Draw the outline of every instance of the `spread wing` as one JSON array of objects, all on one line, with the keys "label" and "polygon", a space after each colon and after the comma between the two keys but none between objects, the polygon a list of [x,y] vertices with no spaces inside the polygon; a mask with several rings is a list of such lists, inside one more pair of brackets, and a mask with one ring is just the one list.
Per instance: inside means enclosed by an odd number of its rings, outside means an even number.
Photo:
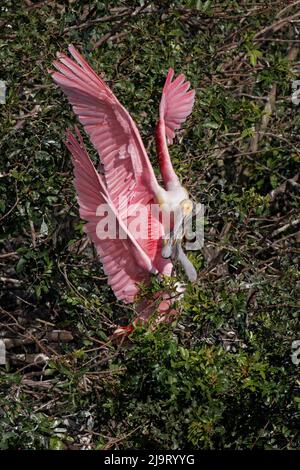
[{"label": "spread wing", "polygon": [[69,101],[98,153],[104,168],[104,177],[107,189],[111,199],[123,218],[126,212],[125,204],[129,202],[147,204],[154,199],[159,187],[154,172],[147,155],[137,128],[134,122],[126,110],[99,76],[93,70],[73,46],[69,46],[69,51],[76,62],[62,54],[58,54],[58,60],[53,63],[58,72],[51,72],[54,80],[61,88],[67,96]]},{"label": "spread wing", "polygon": [[[133,301],[138,289],[137,284],[148,279],[151,273],[157,272],[152,260],[136,241],[121,219],[109,195],[101,175],[98,174],[85,149],[82,138],[77,128],[76,131],[79,142],[70,131],[68,131],[66,145],[71,153],[74,167],[75,183],[81,218],[87,221],[85,225],[85,230],[94,243],[103,265],[105,273],[108,277],[108,282],[111,286],[117,298],[127,303]],[[105,223],[108,219],[111,223],[110,230]]]},{"label": "spread wing", "polygon": [[[76,188],[81,217],[86,220],[85,230],[93,241],[101,258],[109,282],[118,298],[126,302],[132,302],[138,290],[137,284],[148,279],[150,274],[159,272],[170,276],[172,269],[172,262],[162,259],[161,250],[163,229],[158,217],[152,213],[151,205],[156,202],[156,194],[159,187],[136,126],[127,112],[103,81],[94,71],[74,47],[70,45],[69,50],[77,63],[63,54],[58,54],[58,60],[53,63],[58,72],[50,72],[54,80],[66,94],[74,110],[99,154],[104,171],[104,177],[99,175],[88,156],[78,131],[79,142],[68,132],[66,144],[73,156]],[[117,231],[122,236],[105,238],[98,231],[104,216],[97,210],[104,202],[109,206],[108,213],[117,220]],[[139,207],[142,212],[142,232],[133,233],[131,226],[136,224]]]},{"label": "spread wing", "polygon": [[172,82],[174,72],[171,67],[168,72],[163,91],[160,106],[160,118],[164,123],[166,136],[169,144],[172,144],[175,134],[174,130],[179,129],[191,112],[194,104],[195,96],[195,91],[193,90],[188,91],[190,85],[189,81],[185,81],[185,76],[181,74]]}]

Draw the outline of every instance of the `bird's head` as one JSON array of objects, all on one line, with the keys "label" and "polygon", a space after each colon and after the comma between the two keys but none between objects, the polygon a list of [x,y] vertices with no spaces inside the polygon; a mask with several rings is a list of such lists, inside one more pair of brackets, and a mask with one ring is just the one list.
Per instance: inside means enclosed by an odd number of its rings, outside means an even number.
[{"label": "bird's head", "polygon": [[189,199],[185,199],[180,203],[181,211],[182,209],[182,214],[183,218],[188,216],[191,215],[191,214],[193,210],[193,202]]}]

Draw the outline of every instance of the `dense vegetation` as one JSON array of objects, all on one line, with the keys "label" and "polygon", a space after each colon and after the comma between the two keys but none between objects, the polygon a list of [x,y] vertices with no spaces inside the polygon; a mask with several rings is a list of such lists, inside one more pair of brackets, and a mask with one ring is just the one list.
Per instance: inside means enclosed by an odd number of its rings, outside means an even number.
[{"label": "dense vegetation", "polygon": [[[300,76],[298,57],[300,12],[299,2],[285,1],[131,1],[5,0],[1,2],[0,78],[7,84],[6,103],[0,105],[1,124],[0,199],[0,333],[7,350],[7,364],[0,366],[0,448],[185,449],[300,449],[300,367],[291,360],[292,342],[300,339],[299,306],[299,134],[300,120],[299,107],[292,103],[292,82]],[[153,163],[157,167],[153,138],[163,80],[169,65],[186,75],[197,92],[195,109],[171,149],[174,166],[194,199],[206,205],[204,250],[188,254],[200,273],[197,283],[189,285],[178,307],[181,313],[176,324],[135,331],[126,342],[113,342],[109,337],[117,324],[126,324],[135,312],[115,300],[91,245],[85,240],[74,194],[71,160],[63,144],[65,130],[76,122],[67,101],[53,84],[47,71],[58,50],[66,51],[69,43],[76,45],[109,84],[137,122]]]}]

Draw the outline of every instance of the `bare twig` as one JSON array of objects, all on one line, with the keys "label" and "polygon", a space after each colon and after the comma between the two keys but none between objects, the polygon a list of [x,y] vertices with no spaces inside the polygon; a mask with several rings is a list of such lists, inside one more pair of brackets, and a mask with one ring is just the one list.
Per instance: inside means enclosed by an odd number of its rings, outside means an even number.
[{"label": "bare twig", "polygon": [[[145,3],[145,4],[135,9],[130,11],[123,19],[110,29],[111,30],[107,33],[97,41],[96,42],[93,47],[93,51],[99,47],[103,44],[107,42],[110,38],[114,37],[115,39],[117,36],[117,31],[124,26],[129,19],[140,14],[145,11],[148,6],[148,2]],[[118,34],[126,34],[125,30],[123,32]]]},{"label": "bare twig", "polygon": [[29,379],[23,378],[21,382],[22,384],[23,385],[24,385],[35,388],[40,388],[47,389],[54,388],[52,387],[56,384],[52,382],[54,381],[49,380],[45,381],[46,380],[42,381],[31,380]]},{"label": "bare twig", "polygon": [[24,283],[23,282],[17,279],[4,277],[0,277],[0,282],[2,282],[6,284],[13,284],[15,286],[20,286]]},{"label": "bare twig", "polygon": [[288,179],[283,183],[279,186],[270,192],[270,201],[274,201],[276,197],[280,194],[284,193],[286,191],[288,184],[299,189],[300,189],[300,185],[296,182],[299,180],[299,173],[292,178]]},{"label": "bare twig", "polygon": [[84,29],[103,23],[116,21],[129,16],[132,10],[130,9],[126,9],[126,11],[120,13],[115,15],[109,15],[98,18],[91,20],[86,21],[80,24],[78,24],[66,27],[64,30],[65,33],[74,30],[78,31]]},{"label": "bare twig", "polygon": [[1,217],[0,220],[1,221],[5,219],[7,216],[8,218],[9,213],[10,215],[11,213],[15,208],[17,205],[19,201],[18,194],[15,202],[8,212]]},{"label": "bare twig", "polygon": [[34,225],[32,220],[30,218],[29,222],[31,235],[32,240],[32,244],[33,248],[36,248],[36,235]]},{"label": "bare twig", "polygon": [[265,105],[261,121],[259,127],[250,140],[250,152],[257,152],[259,139],[263,134],[267,128],[268,124],[273,113],[275,109],[277,84],[274,83],[268,96],[266,105]]},{"label": "bare twig", "polygon": [[109,439],[109,442],[105,445],[104,450],[107,450],[119,443],[126,440],[129,437],[138,431],[142,426],[140,425],[125,435],[123,435],[117,438],[113,438]]},{"label": "bare twig", "polygon": [[271,235],[273,237],[274,237],[283,232],[300,224],[300,219],[296,219],[288,223],[274,231]]},{"label": "bare twig", "polygon": [[3,259],[11,258],[15,258],[18,257],[18,253],[16,252],[11,252],[7,253],[4,253],[0,254],[0,260]]}]

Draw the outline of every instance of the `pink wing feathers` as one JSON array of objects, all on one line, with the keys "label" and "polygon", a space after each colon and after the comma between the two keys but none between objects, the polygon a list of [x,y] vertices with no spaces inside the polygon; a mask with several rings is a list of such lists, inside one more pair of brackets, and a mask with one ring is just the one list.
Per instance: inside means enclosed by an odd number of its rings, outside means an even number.
[{"label": "pink wing feathers", "polygon": [[[150,163],[138,131],[134,122],[128,113],[103,81],[93,70],[73,46],[69,46],[69,51],[76,60],[78,64],[63,54],[58,54],[58,60],[53,63],[58,72],[51,73],[54,81],[60,86],[67,96],[79,120],[83,125],[100,157],[104,168],[106,186],[113,202],[122,215],[123,208],[122,203],[135,196],[135,203],[141,202],[145,204],[149,203],[149,198],[153,198],[158,189],[158,184],[152,167]],[[133,191],[138,187],[138,194]]]},{"label": "pink wing feathers", "polygon": [[[110,90],[72,45],[68,49],[77,62],[76,63],[63,54],[58,54],[59,61],[55,61],[54,65],[59,72],[51,72],[54,80],[65,93],[99,154],[104,170],[104,178],[97,173],[83,145],[82,140],[77,130],[80,145],[70,132],[67,136],[67,145],[72,154],[75,172],[75,181],[81,217],[88,222],[85,229],[95,244],[101,259],[110,284],[118,298],[126,302],[132,302],[138,290],[137,283],[148,280],[150,272],[159,272],[166,275],[171,275],[172,263],[161,256],[162,226],[157,218],[152,213],[150,205],[155,202],[155,193],[159,187],[136,126],[130,116]],[[102,217],[96,211],[101,203],[107,203],[111,211],[116,218],[119,230],[127,235],[127,239],[102,239],[97,236],[97,226]],[[135,221],[139,206],[144,212],[143,224],[148,236],[133,236],[130,230],[130,223]]]},{"label": "pink wing feathers", "polygon": [[174,72],[171,67],[168,72],[163,91],[160,106],[160,119],[164,121],[165,127],[165,131],[169,144],[172,144],[175,135],[174,131],[180,128],[183,122],[184,122],[191,112],[194,104],[195,96],[195,91],[193,90],[188,91],[190,85],[189,81],[185,81],[185,77],[182,73],[172,82]]},{"label": "pink wing feathers", "polygon": [[[105,185],[90,159],[84,146],[83,141],[78,129],[76,130],[79,141],[75,139],[72,133],[68,130],[66,145],[71,153],[74,167],[75,185],[77,192],[81,218],[88,222],[85,226],[85,230],[94,243],[103,264],[104,270],[108,277],[108,281],[114,291],[117,298],[126,302],[132,302],[138,290],[137,283],[146,280],[151,272],[153,273],[157,272],[152,261],[132,236],[118,215],[113,203],[110,198]],[[104,216],[104,210],[102,215],[99,214],[99,207],[104,207],[113,214],[111,214],[116,222],[116,232],[119,236],[114,239],[99,237],[98,226]]]},{"label": "pink wing feathers", "polygon": [[191,112],[193,107],[195,96],[195,90],[187,91],[191,84],[185,80],[185,76],[181,74],[172,82],[174,71],[170,68],[168,72],[164,87],[160,104],[159,115],[159,120],[156,129],[156,147],[161,171],[166,189],[171,189],[180,184],[177,176],[173,168],[169,154],[167,143],[171,144],[175,135],[174,131],[180,128],[182,124]]}]

